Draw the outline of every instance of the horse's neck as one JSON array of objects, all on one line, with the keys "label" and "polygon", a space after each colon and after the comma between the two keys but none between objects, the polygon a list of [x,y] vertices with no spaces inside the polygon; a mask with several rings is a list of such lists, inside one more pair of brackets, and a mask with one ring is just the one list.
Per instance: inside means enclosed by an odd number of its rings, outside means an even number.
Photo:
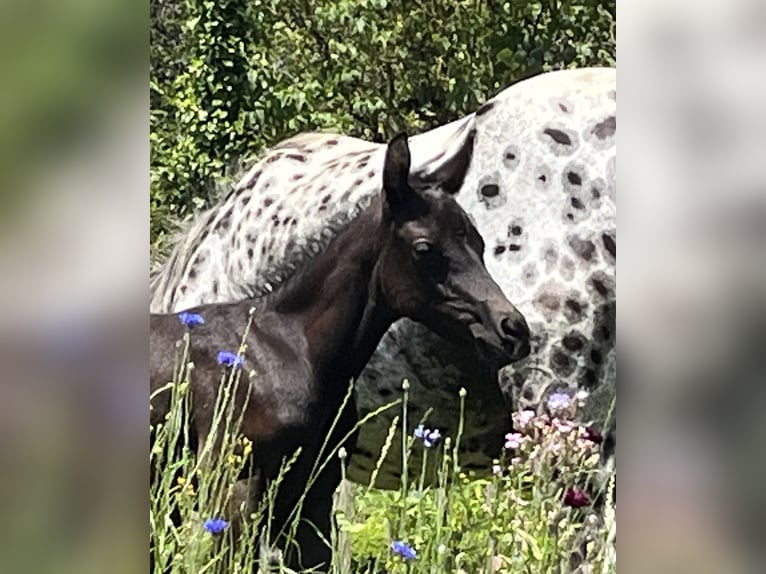
[{"label": "horse's neck", "polygon": [[310,362],[321,370],[342,377],[355,377],[368,361],[385,332],[396,318],[380,298],[374,278],[375,268],[382,246],[382,230],[377,202],[370,206],[343,230],[330,244],[327,249],[312,260],[307,268],[291,279],[274,295],[273,309],[299,323],[308,343]]}]

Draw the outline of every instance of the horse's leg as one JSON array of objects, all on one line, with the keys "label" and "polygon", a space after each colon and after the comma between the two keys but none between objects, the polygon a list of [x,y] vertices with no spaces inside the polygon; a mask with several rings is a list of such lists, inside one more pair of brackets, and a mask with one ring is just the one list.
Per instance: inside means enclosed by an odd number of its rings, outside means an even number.
[{"label": "horse's leg", "polygon": [[[242,534],[244,522],[250,522],[252,515],[256,513],[262,495],[264,491],[263,472],[258,468],[254,468],[251,476],[245,479],[238,480],[234,487],[232,495],[228,502],[226,514],[230,524],[233,540],[239,540]],[[257,523],[252,526],[257,527]]]},{"label": "horse's leg", "polygon": [[[332,557],[332,529],[335,523],[333,515],[333,495],[340,483],[342,476],[340,464],[347,465],[347,460],[340,460],[335,453],[331,458],[308,492],[302,506],[301,519],[297,529],[295,540],[300,550],[300,565],[304,568],[317,568],[316,572],[326,572],[330,569]],[[357,421],[356,402],[352,399],[346,406],[328,442],[328,450],[331,451],[355,425]],[[356,441],[358,433],[356,431],[341,445],[350,453]],[[325,454],[323,460],[329,455]]]}]

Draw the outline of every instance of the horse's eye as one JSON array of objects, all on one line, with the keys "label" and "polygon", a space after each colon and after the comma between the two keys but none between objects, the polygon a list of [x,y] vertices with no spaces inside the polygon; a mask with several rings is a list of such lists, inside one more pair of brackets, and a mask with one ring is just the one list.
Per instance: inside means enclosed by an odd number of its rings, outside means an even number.
[{"label": "horse's eye", "polygon": [[416,255],[420,256],[425,255],[431,252],[432,248],[431,244],[425,240],[418,240],[413,244],[413,248],[416,254]]}]

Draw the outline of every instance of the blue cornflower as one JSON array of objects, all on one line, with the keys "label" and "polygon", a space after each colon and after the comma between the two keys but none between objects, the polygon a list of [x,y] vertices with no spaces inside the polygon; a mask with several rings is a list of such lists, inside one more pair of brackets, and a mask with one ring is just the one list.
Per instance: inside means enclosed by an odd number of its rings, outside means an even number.
[{"label": "blue cornflower", "polygon": [[402,541],[394,541],[391,546],[393,551],[404,559],[407,560],[413,560],[417,558],[417,553],[413,547],[406,542]]},{"label": "blue cornflower", "polygon": [[206,520],[204,524],[204,529],[213,535],[218,535],[222,533],[229,525],[227,521],[220,518]]},{"label": "blue cornflower", "polygon": [[547,403],[548,407],[551,411],[565,410],[571,405],[571,399],[568,394],[564,393],[554,393],[549,396]]},{"label": "blue cornflower", "polygon": [[422,424],[415,429],[414,434],[415,437],[422,440],[425,447],[429,448],[433,446],[441,436],[441,432],[437,429],[432,430],[428,429],[425,429]]},{"label": "blue cornflower", "polygon": [[178,314],[178,316],[181,322],[185,325],[191,327],[198,325],[204,324],[204,319],[200,314],[188,312],[182,312]]},{"label": "blue cornflower", "polygon": [[239,355],[236,354],[229,351],[220,351],[217,356],[217,360],[219,364],[231,367],[237,367],[243,365],[243,358]]}]

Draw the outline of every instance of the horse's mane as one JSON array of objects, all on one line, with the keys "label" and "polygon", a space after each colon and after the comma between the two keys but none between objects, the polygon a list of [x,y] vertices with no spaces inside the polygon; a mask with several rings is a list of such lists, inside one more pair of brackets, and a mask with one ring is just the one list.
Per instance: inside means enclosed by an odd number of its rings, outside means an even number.
[{"label": "horse's mane", "polygon": [[[233,178],[233,183],[223,186],[218,185],[211,195],[219,197],[215,204],[197,213],[191,220],[180,225],[172,235],[172,249],[156,269],[150,272],[150,289],[153,299],[157,293],[166,294],[168,282],[181,275],[197,252],[201,239],[240,189],[249,187],[250,175],[264,168],[275,152],[284,153],[292,149],[298,151],[309,144],[332,138],[350,141],[357,139],[329,132],[308,132],[298,134],[280,142],[264,151],[257,162],[239,170]],[[266,295],[292,277],[294,273],[327,247],[333,238],[367,207],[375,194],[371,194],[355,204],[349,204],[347,209],[340,209],[311,235],[307,237],[297,237],[289,244],[284,257],[272,262],[262,260],[260,269],[246,285],[228,285],[237,290],[240,298],[251,298]],[[338,146],[338,156],[342,158],[348,151],[347,147]]]}]

